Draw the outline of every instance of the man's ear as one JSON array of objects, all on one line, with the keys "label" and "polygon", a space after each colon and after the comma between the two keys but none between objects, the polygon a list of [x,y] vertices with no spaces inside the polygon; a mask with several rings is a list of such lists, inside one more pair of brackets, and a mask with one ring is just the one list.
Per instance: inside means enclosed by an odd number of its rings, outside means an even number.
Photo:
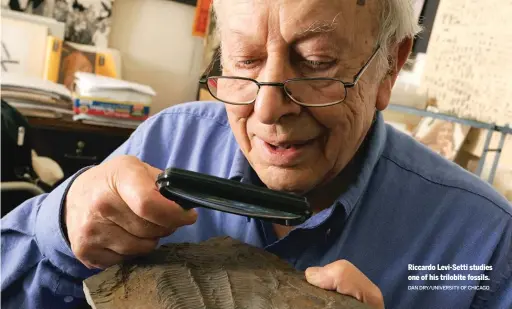
[{"label": "man's ear", "polygon": [[393,47],[390,52],[388,59],[389,63],[389,69],[380,84],[377,95],[376,106],[377,110],[384,110],[388,105],[390,100],[391,94],[392,89],[396,81],[398,74],[406,62],[410,54],[412,48],[413,42],[413,38],[406,38],[401,42]]}]

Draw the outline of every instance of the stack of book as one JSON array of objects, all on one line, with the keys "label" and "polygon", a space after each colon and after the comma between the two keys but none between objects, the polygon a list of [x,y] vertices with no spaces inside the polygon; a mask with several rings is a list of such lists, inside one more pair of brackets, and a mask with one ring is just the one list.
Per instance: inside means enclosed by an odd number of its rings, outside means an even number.
[{"label": "stack of book", "polygon": [[83,72],[76,72],[73,90],[73,109],[75,113],[74,119],[87,123],[101,125],[136,128],[142,121],[146,120],[149,116],[152,99],[156,94],[153,89],[149,86],[114,78]]},{"label": "stack of book", "polygon": [[3,72],[1,82],[1,93],[2,99],[6,101],[11,105],[17,109],[23,114],[27,116],[50,118],[60,118],[67,114],[73,116],[72,101],[72,94],[67,88],[60,84],[34,77],[19,74]]}]

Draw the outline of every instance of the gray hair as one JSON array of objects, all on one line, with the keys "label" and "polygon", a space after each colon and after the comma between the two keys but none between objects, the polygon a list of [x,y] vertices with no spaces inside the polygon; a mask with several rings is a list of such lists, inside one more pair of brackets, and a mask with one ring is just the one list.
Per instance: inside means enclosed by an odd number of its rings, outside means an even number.
[{"label": "gray hair", "polygon": [[[413,4],[414,0],[377,0],[380,6],[380,14],[379,25],[380,31],[378,35],[377,42],[380,46],[380,51],[378,57],[379,68],[385,71],[389,69],[389,60],[390,53],[389,49],[392,45],[400,42],[407,38],[413,38],[422,30],[419,24],[413,8]],[[215,10],[218,8],[220,0],[213,0],[213,6]],[[219,26],[218,21],[217,21],[215,26]]]},{"label": "gray hair", "polygon": [[389,55],[389,47],[396,43],[400,42],[407,38],[413,38],[422,30],[419,24],[413,8],[413,0],[378,0],[381,6],[380,11],[380,30],[377,41],[381,45],[380,62],[387,71],[389,65],[387,60]]}]

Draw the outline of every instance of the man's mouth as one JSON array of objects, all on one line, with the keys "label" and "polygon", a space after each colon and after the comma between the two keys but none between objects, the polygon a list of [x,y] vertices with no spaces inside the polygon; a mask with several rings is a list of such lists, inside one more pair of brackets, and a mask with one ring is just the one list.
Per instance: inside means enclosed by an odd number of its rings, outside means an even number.
[{"label": "man's mouth", "polygon": [[285,167],[297,164],[308,157],[312,150],[318,138],[287,140],[272,140],[255,137],[255,147],[261,151],[260,154],[262,159],[272,165]]},{"label": "man's mouth", "polygon": [[274,150],[278,150],[276,151],[282,150],[286,150],[294,148],[299,148],[308,144],[312,142],[314,140],[312,139],[310,140],[309,140],[298,142],[289,142],[273,143],[267,142],[267,144]]}]

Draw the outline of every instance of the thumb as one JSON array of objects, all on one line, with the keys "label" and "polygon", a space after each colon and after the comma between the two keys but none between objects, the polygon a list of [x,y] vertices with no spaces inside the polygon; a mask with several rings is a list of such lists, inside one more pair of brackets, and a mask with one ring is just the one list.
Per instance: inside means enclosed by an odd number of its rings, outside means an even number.
[{"label": "thumb", "polygon": [[339,260],[322,267],[311,267],[307,269],[305,273],[307,281],[313,285],[326,290],[333,290],[345,295],[351,296],[364,303],[369,305],[373,308],[384,309],[384,300],[381,292],[379,288],[355,266],[347,260]]},{"label": "thumb", "polygon": [[311,284],[323,289],[328,290],[336,290],[336,285],[335,278],[327,271],[322,267],[310,267],[306,269],[305,274],[307,281]]}]

